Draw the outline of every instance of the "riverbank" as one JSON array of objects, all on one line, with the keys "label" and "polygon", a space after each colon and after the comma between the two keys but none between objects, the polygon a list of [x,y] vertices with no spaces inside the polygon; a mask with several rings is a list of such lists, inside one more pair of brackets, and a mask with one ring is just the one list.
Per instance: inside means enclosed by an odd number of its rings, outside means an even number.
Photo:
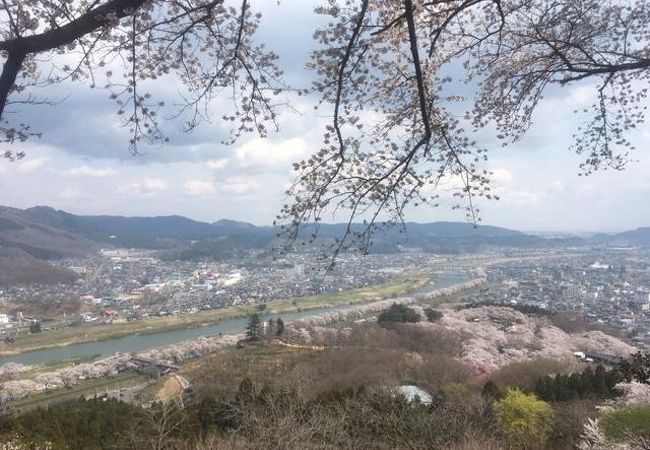
[{"label": "riverbank", "polygon": [[[70,387],[77,384],[80,380],[88,380],[107,376],[111,377],[134,368],[131,358],[133,349],[126,352],[117,353],[97,361],[84,363],[50,372],[39,371],[37,375],[32,371],[23,369],[23,377],[31,372],[30,379],[14,379],[5,383],[0,395],[7,400],[17,400],[33,393],[49,391],[65,386]],[[137,356],[150,359],[172,361],[177,365],[221,348],[233,345],[243,336],[242,331],[246,322],[245,318],[229,322],[237,322],[237,326],[232,326],[231,333],[215,336],[202,336],[165,346],[137,352]],[[322,315],[331,313],[341,318],[362,312],[360,308],[385,305],[393,301],[406,302],[414,301],[414,297],[403,297],[393,300],[375,298],[364,305],[356,304],[347,304],[340,307],[315,309],[311,315],[309,311],[286,316],[287,323],[311,317],[312,320],[318,320]],[[437,287],[424,295],[428,297],[439,297],[456,293],[476,286],[485,280],[477,279],[468,280],[466,275],[461,278],[459,274],[448,274],[441,279]]]},{"label": "riverbank", "polygon": [[386,283],[334,293],[295,298],[274,300],[265,304],[265,308],[261,310],[255,305],[241,305],[174,316],[162,317],[153,317],[145,320],[113,324],[91,325],[83,325],[19,337],[14,344],[0,343],[0,358],[45,349],[116,339],[131,335],[142,335],[193,328],[216,323],[225,319],[245,318],[256,312],[262,312],[270,314],[278,314],[345,305],[350,305],[407,295],[409,291],[421,287],[430,281],[431,273],[419,273]]}]

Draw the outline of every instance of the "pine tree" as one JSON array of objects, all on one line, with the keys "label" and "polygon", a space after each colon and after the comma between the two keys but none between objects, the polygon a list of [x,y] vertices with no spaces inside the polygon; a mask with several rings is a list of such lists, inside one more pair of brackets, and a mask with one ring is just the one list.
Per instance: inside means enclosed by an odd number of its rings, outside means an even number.
[{"label": "pine tree", "polygon": [[594,374],[591,366],[587,366],[583,371],[581,375],[582,380],[583,392],[583,397],[587,397],[591,396],[594,392]]},{"label": "pine tree", "polygon": [[278,336],[282,336],[284,332],[285,328],[283,320],[280,318],[278,318],[276,322],[276,335]]},{"label": "pine tree", "polygon": [[621,373],[617,369],[613,369],[608,371],[606,375],[606,383],[610,393],[615,394],[615,386],[622,381],[623,377]]},{"label": "pine tree", "polygon": [[606,379],[606,372],[604,367],[599,364],[596,368],[594,375],[594,384],[593,382],[594,389],[594,393],[599,397],[609,397],[610,391],[607,386]]},{"label": "pine tree", "polygon": [[564,401],[572,399],[572,393],[568,385],[568,377],[565,375],[557,375],[555,380],[556,382],[556,399],[559,401]]},{"label": "pine tree", "polygon": [[572,398],[582,398],[589,393],[588,387],[583,383],[583,379],[582,374],[577,372],[573,372],[569,377],[569,382],[568,384],[569,388],[572,392]]},{"label": "pine tree", "polygon": [[619,369],[620,371],[628,382],[635,380],[641,383],[650,384],[650,353],[637,352],[637,353],[627,360],[620,364]]},{"label": "pine tree", "polygon": [[249,324],[246,330],[246,336],[249,341],[256,341],[259,337],[259,328],[260,320],[259,315],[255,313],[255,314],[251,315],[249,320]]},{"label": "pine tree", "polygon": [[437,321],[443,317],[443,314],[439,311],[435,309],[431,308],[425,308],[424,312],[429,322],[433,322]]}]

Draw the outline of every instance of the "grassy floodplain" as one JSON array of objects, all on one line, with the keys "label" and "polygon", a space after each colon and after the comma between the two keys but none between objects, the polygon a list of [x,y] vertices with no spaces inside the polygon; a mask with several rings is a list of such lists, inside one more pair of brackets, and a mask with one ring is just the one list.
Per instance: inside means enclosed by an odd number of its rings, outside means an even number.
[{"label": "grassy floodplain", "polygon": [[[133,322],[93,325],[82,325],[33,334],[21,336],[12,344],[0,343],[0,356],[4,356],[53,347],[112,339],[134,334],[152,333],[197,326],[207,323],[213,323],[220,320],[247,316],[259,311],[255,305],[240,305],[173,316],[155,317]],[[432,270],[428,269],[385,283],[333,293],[275,300],[267,303],[264,312],[279,313],[349,304],[362,303],[406,295],[410,291],[427,283],[433,274]]]}]

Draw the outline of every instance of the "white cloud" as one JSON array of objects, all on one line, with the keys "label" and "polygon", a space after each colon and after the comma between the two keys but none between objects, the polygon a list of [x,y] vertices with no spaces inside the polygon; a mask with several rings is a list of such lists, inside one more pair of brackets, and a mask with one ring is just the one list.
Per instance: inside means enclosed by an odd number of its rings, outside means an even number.
[{"label": "white cloud", "polygon": [[581,85],[571,86],[568,90],[568,94],[565,98],[566,105],[573,108],[579,108],[591,105],[597,100],[598,85],[589,83]]},{"label": "white cloud", "polygon": [[91,197],[88,194],[83,192],[78,189],[74,188],[67,188],[58,193],[58,197],[65,200],[77,200]]},{"label": "white cloud", "polygon": [[554,192],[562,192],[566,191],[566,188],[562,182],[558,180],[556,180],[551,183],[551,185],[550,190]]},{"label": "white cloud", "polygon": [[308,154],[308,147],[304,139],[296,137],[275,143],[264,139],[252,139],[235,150],[235,155],[239,165],[244,167],[259,166],[267,167],[272,166],[284,166],[289,167],[289,164],[304,155]]},{"label": "white cloud", "polygon": [[258,190],[260,186],[258,182],[252,179],[245,177],[232,177],[222,180],[219,184],[219,190],[224,193],[234,194],[239,195],[249,194]]},{"label": "white cloud", "polygon": [[216,192],[216,190],[213,182],[204,180],[191,180],[184,183],[184,186],[187,192],[192,195],[201,195],[212,194]]},{"label": "white cloud", "polygon": [[501,195],[503,196],[500,198],[510,205],[521,206],[530,206],[539,204],[543,198],[543,194],[523,189],[518,190],[511,190]]},{"label": "white cloud", "polygon": [[49,159],[49,157],[45,157],[28,158],[15,162],[16,166],[16,170],[22,173],[30,173],[42,167]]},{"label": "white cloud", "polygon": [[461,190],[465,187],[465,183],[460,175],[454,174],[444,174],[438,181],[437,186],[434,184],[427,184],[422,190],[423,195],[432,195],[439,194],[446,191],[449,192]]},{"label": "white cloud", "polygon": [[490,177],[495,187],[502,187],[511,183],[513,179],[512,173],[506,168],[499,167],[491,170],[492,173]]},{"label": "white cloud", "polygon": [[229,161],[227,158],[220,158],[222,159],[218,159],[210,160],[206,162],[206,166],[211,170],[213,170],[217,171],[222,169],[226,167]]},{"label": "white cloud", "polygon": [[145,178],[140,181],[135,182],[122,186],[118,190],[118,192],[128,194],[133,194],[145,196],[151,196],[168,189],[168,184],[165,180],[158,178]]},{"label": "white cloud", "polygon": [[67,170],[62,172],[62,175],[67,176],[78,176],[101,177],[105,177],[113,175],[117,173],[114,169],[108,167],[106,168],[94,168],[87,165],[81,165]]}]

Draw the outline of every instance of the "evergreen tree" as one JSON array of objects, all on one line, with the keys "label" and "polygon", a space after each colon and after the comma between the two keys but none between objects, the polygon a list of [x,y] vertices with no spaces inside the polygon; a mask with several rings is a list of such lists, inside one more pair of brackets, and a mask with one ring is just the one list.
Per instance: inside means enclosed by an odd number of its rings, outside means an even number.
[{"label": "evergreen tree", "polygon": [[622,375],[616,369],[608,371],[600,364],[594,372],[590,366],[586,367],[582,373],[573,373],[570,375],[557,374],[555,377],[547,376],[540,378],[535,382],[534,391],[541,399],[548,401],[568,401],[577,398],[607,398],[618,395],[614,387],[622,379]]},{"label": "evergreen tree", "polygon": [[278,318],[276,322],[276,334],[277,336],[281,336],[283,335],[285,330],[285,326],[283,320],[280,318]]},{"label": "evergreen tree", "polygon": [[259,315],[255,313],[250,316],[249,323],[246,332],[247,339],[250,341],[256,341],[259,337],[259,330],[260,320]]},{"label": "evergreen tree", "polygon": [[591,366],[587,366],[583,371],[581,375],[582,380],[583,392],[584,397],[590,396],[594,391],[593,389],[594,385],[594,374]]},{"label": "evergreen tree", "polygon": [[623,376],[616,368],[607,372],[606,377],[606,383],[609,390],[611,394],[616,394],[615,386],[623,380]]},{"label": "evergreen tree", "polygon": [[397,322],[410,323],[415,323],[420,321],[420,315],[414,310],[404,305],[395,303],[388,308],[380,313],[378,317],[378,323],[393,323]]},{"label": "evergreen tree", "polygon": [[583,379],[582,374],[577,372],[573,372],[569,377],[568,386],[571,392],[571,398],[580,398],[585,396],[589,392],[589,388],[583,383]]},{"label": "evergreen tree", "polygon": [[438,310],[431,308],[425,308],[424,312],[429,322],[434,322],[442,318],[443,314]]},{"label": "evergreen tree", "polygon": [[571,399],[571,394],[570,389],[568,385],[568,377],[565,375],[559,374],[561,375],[556,376],[556,397],[558,401],[565,401]]},{"label": "evergreen tree", "polygon": [[607,386],[606,379],[606,372],[604,367],[599,364],[596,368],[593,382],[594,392],[598,397],[602,398],[610,396],[610,391]]},{"label": "evergreen tree", "polygon": [[540,382],[536,384],[535,392],[544,400],[549,401],[557,401],[557,391],[555,382],[554,378],[549,376],[545,376],[538,381]]},{"label": "evergreen tree", "polygon": [[637,353],[627,360],[620,364],[619,369],[625,379],[629,382],[635,380],[641,383],[650,384],[650,353],[637,352]]}]

